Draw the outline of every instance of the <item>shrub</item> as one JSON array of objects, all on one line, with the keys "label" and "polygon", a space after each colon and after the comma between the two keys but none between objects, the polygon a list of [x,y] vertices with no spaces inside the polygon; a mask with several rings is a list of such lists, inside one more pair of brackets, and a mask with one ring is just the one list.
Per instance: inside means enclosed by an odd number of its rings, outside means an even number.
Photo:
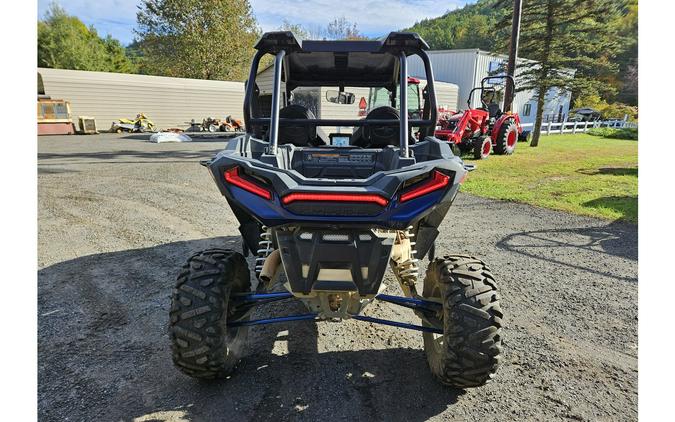
[{"label": "shrub", "polygon": [[602,119],[623,119],[625,115],[628,115],[628,121],[637,121],[638,117],[638,108],[617,102],[610,104],[605,101],[598,94],[589,94],[577,98],[574,103],[574,108],[580,108],[587,107],[592,108],[600,112],[602,116]]},{"label": "shrub", "polygon": [[595,128],[589,129],[587,133],[591,135],[597,136],[601,136],[607,138],[617,139],[638,140],[638,128],[604,128]]}]

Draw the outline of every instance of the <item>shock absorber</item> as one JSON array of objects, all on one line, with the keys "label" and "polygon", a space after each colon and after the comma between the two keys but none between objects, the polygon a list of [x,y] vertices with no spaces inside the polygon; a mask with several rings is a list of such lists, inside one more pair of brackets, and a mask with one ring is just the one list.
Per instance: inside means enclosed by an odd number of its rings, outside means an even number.
[{"label": "shock absorber", "polygon": [[413,241],[414,235],[412,231],[413,227],[411,226],[404,231],[400,231],[397,236],[397,245],[398,249],[393,258],[394,262],[396,263],[394,267],[395,273],[402,285],[414,290],[414,284],[418,281],[419,273],[419,261],[416,257],[417,252],[414,248],[417,243]]},{"label": "shock absorber", "polygon": [[255,263],[255,273],[257,278],[259,278],[261,272],[264,264],[267,258],[273,250],[272,235],[270,230],[266,226],[262,226],[260,234],[260,240],[258,244],[257,257]]}]

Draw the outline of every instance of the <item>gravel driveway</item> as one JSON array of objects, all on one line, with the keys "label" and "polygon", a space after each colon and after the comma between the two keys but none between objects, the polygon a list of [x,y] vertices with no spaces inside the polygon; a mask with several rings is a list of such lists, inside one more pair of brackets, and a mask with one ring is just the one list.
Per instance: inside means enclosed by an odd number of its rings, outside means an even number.
[{"label": "gravel driveway", "polygon": [[[501,288],[505,322],[503,364],[493,382],[482,388],[464,391],[446,388],[432,379],[426,365],[420,333],[349,320],[344,323],[290,323],[253,328],[246,356],[231,379],[205,383],[186,377],[172,367],[167,333],[169,298],[177,271],[191,252],[213,246],[240,247],[236,221],[205,169],[197,163],[224,148],[224,142],[206,140],[189,144],[151,144],[126,135],[39,137],[39,239],[38,264],[39,420],[103,421],[300,420],[403,420],[409,422],[430,420],[637,420],[637,226],[593,219],[516,204],[460,195],[442,227],[437,252],[471,252],[489,263]],[[377,302],[365,310],[367,315],[416,322],[412,311]],[[282,315],[303,310],[299,303],[290,302],[266,305],[256,315]],[[385,279],[389,293],[401,293],[391,273]]]}]

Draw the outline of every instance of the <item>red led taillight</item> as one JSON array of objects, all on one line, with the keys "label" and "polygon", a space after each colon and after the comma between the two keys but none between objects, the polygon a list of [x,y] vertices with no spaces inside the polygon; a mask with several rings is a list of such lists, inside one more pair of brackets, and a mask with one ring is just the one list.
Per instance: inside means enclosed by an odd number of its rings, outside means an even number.
[{"label": "red led taillight", "polygon": [[401,194],[399,201],[404,202],[411,200],[429,193],[443,188],[449,185],[451,177],[435,170],[432,177],[423,182],[416,187],[414,187],[408,191]]},{"label": "red led taillight", "polygon": [[388,200],[378,195],[372,194],[354,194],[332,193],[309,193],[298,192],[294,193],[290,193],[282,198],[282,204],[288,204],[297,201],[315,201],[338,202],[357,202],[374,203],[384,207],[388,204]]},{"label": "red led taillight", "polygon": [[248,180],[241,177],[239,173],[240,170],[239,167],[233,167],[233,168],[226,170],[224,174],[226,182],[232,185],[236,186],[249,192],[269,200],[273,199],[270,191]]}]

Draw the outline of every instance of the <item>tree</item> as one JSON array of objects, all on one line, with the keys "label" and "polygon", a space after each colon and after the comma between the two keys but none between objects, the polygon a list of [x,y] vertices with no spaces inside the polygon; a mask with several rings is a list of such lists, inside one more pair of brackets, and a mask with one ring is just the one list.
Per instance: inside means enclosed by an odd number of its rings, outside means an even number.
[{"label": "tree", "polygon": [[349,21],[344,17],[339,17],[332,20],[325,26],[318,24],[310,26],[305,26],[298,24],[293,24],[286,20],[284,20],[279,30],[294,32],[298,37],[305,39],[318,39],[341,40],[364,40],[368,38],[361,34],[358,29],[357,24]]},{"label": "tree", "polygon": [[406,31],[418,32],[433,49],[479,48],[485,50],[497,52],[506,52],[505,46],[499,42],[508,36],[508,31],[498,25],[504,11],[504,6],[499,4],[499,0],[480,0],[477,2],[449,12],[440,17],[420,21]]},{"label": "tree", "polygon": [[[613,88],[599,79],[598,75],[606,75],[616,71],[617,67],[612,61],[619,48],[615,26],[606,23],[618,17],[619,11],[615,0],[528,0],[523,3],[521,23],[521,32],[519,56],[526,57],[533,62],[519,63],[518,82],[518,90],[534,90],[538,93],[536,119],[530,146],[536,147],[539,141],[546,95],[553,88],[563,91],[572,91],[574,95],[611,92]],[[570,69],[576,70],[571,78]]]},{"label": "tree", "polygon": [[145,70],[144,59],[140,43],[136,38],[130,44],[126,46],[125,50],[125,54],[129,59],[137,68],[137,72],[142,74],[146,73]]},{"label": "tree", "polygon": [[621,38],[623,49],[618,55],[616,61],[619,67],[618,77],[619,93],[616,100],[632,105],[638,105],[638,7],[638,0],[627,0],[623,8],[621,18],[617,23],[618,27],[618,31],[622,38]]},{"label": "tree", "polygon": [[288,20],[284,19],[281,26],[280,25],[279,30],[284,31],[289,31],[294,33],[298,38],[303,39],[309,39],[310,35],[309,31],[299,24],[291,24]]},{"label": "tree", "polygon": [[254,44],[260,34],[256,21],[252,14],[248,0],[143,0],[137,14],[138,29],[135,30],[139,38],[140,51],[143,57],[143,71],[150,74],[199,79],[242,80],[246,78]]},{"label": "tree", "polygon": [[[622,102],[637,106],[637,53],[638,43],[637,34],[638,24],[637,17],[638,7],[637,0],[616,0],[612,1],[618,12],[605,17],[602,22],[606,27],[611,35],[614,46],[608,52],[600,55],[599,60],[611,62],[611,70],[604,66],[593,66],[585,70],[585,75],[600,82],[602,87],[606,87],[609,89],[600,89],[598,93],[607,102]],[[590,94],[587,92],[577,92],[581,96]]]},{"label": "tree", "polygon": [[[451,11],[437,18],[424,19],[407,30],[419,33],[429,44],[432,49],[478,48],[493,52],[506,54],[508,50],[511,12],[513,0],[479,0],[474,3]],[[611,2],[619,12],[604,16],[601,21],[610,31],[618,49],[602,56],[596,52],[591,56],[609,62],[611,66],[598,66],[597,69],[586,66],[584,70],[578,74],[597,81],[596,88],[605,100],[609,102],[617,100],[633,105],[637,105],[637,22],[638,0],[612,0]],[[525,7],[533,2],[533,7],[542,4],[542,0],[522,0]],[[563,8],[567,5],[576,5],[582,3],[565,1],[555,8]],[[595,7],[597,0],[587,0],[583,6]],[[586,38],[581,45],[594,44],[595,40]],[[527,19],[527,9],[522,16]],[[533,58],[523,54],[519,55],[525,58]],[[585,94],[576,91],[575,95]],[[537,19],[544,18],[540,15]]]},{"label": "tree", "polygon": [[366,39],[366,37],[360,34],[356,24],[349,21],[344,17],[340,17],[332,20],[327,26],[325,32],[327,39],[336,40],[357,40]]},{"label": "tree", "polygon": [[76,17],[70,16],[60,7],[56,4],[52,3],[43,20],[38,22],[38,66],[43,67],[80,70],[131,73],[136,72],[136,66],[125,54],[125,50],[119,42],[111,37],[100,38],[93,27],[88,27]]},{"label": "tree", "polygon": [[127,55],[126,50],[122,45],[119,40],[115,39],[109,35],[101,41],[107,53],[107,61],[113,71],[123,73],[135,73],[139,70],[131,57]]}]

